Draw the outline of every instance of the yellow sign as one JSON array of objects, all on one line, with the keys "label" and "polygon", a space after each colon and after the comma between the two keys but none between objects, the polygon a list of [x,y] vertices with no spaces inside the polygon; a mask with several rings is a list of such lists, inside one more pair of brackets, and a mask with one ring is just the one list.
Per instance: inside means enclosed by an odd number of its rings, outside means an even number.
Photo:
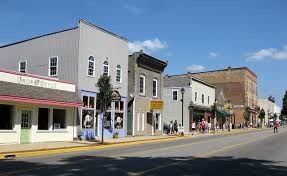
[{"label": "yellow sign", "polygon": [[153,100],[151,101],[150,102],[150,109],[162,109],[163,107],[163,101],[159,100]]}]

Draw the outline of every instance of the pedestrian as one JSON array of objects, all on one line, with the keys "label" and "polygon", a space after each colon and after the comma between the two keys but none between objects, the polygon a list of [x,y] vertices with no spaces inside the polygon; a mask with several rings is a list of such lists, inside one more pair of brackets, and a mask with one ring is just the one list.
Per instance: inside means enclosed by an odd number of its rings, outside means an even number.
[{"label": "pedestrian", "polygon": [[206,127],[206,123],[204,119],[202,119],[201,125],[203,135],[204,134]]},{"label": "pedestrian", "polygon": [[173,134],[173,121],[171,121],[169,127],[169,133],[170,135]]},{"label": "pedestrian", "polygon": [[196,129],[196,125],[195,122],[192,122],[192,135],[194,135]]},{"label": "pedestrian", "polygon": [[278,131],[279,123],[276,121],[275,121],[273,126],[274,132],[274,133],[278,133]]},{"label": "pedestrian", "polygon": [[178,124],[176,119],[173,125],[175,134],[179,133],[178,132]]},{"label": "pedestrian", "polygon": [[210,133],[211,129],[211,124],[212,123],[208,122],[208,133]]}]

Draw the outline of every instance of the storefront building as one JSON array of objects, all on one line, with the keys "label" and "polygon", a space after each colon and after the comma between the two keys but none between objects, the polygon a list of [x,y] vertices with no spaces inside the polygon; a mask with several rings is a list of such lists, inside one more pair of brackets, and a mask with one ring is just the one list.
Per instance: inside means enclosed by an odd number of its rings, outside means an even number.
[{"label": "storefront building", "polygon": [[136,52],[129,56],[129,71],[128,75],[129,83],[129,91],[128,110],[128,134],[133,136],[138,135],[158,135],[162,134],[163,130],[163,102],[162,98],[163,76],[163,72],[168,63],[162,61],[144,53],[141,50],[140,52]]},{"label": "storefront building", "polygon": [[211,122],[212,112],[212,107],[215,101],[215,86],[208,83],[197,78],[184,74],[182,75],[165,76],[164,79],[163,98],[164,96],[164,123],[167,127],[171,121],[173,122],[176,120],[178,124],[183,125],[184,129],[184,132],[191,132],[192,121],[197,123],[203,119],[207,122]]},{"label": "storefront building", "polygon": [[121,97],[120,101],[112,102],[109,110],[110,114],[104,121],[104,137],[112,137],[115,132],[119,132],[119,137],[124,137],[127,133],[126,129],[127,123],[126,112],[127,108],[126,99],[128,95],[128,43],[127,39],[113,33],[81,19],[76,27],[40,36],[3,46],[0,46],[0,69],[7,69],[20,72],[29,73],[71,82],[77,86],[77,92],[83,103],[83,107],[78,108],[77,113],[77,138],[85,140],[94,139],[101,136],[102,117],[97,108],[98,104],[97,97],[99,90],[96,84],[101,75],[110,76],[112,87]]},{"label": "storefront building", "polygon": [[29,143],[59,141],[71,141],[77,136],[76,127],[76,115],[77,107],[81,107],[82,103],[76,92],[76,85],[48,78],[33,75],[1,70],[0,71],[0,144]]}]

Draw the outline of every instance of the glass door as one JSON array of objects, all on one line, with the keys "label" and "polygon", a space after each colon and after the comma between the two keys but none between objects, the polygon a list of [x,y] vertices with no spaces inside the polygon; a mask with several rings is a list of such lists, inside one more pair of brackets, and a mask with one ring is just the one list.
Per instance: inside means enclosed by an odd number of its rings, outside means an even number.
[{"label": "glass door", "polygon": [[21,130],[20,143],[30,143],[31,126],[31,122],[32,112],[27,110],[22,110],[21,113]]}]

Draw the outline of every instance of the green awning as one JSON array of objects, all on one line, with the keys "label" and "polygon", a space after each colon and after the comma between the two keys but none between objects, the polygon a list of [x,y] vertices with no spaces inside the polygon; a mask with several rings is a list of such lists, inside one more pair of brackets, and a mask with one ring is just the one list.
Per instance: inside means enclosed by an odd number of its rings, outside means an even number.
[{"label": "green awning", "polygon": [[217,110],[216,112],[216,116],[220,118],[224,118],[229,117],[232,115],[229,113],[221,110]]}]

